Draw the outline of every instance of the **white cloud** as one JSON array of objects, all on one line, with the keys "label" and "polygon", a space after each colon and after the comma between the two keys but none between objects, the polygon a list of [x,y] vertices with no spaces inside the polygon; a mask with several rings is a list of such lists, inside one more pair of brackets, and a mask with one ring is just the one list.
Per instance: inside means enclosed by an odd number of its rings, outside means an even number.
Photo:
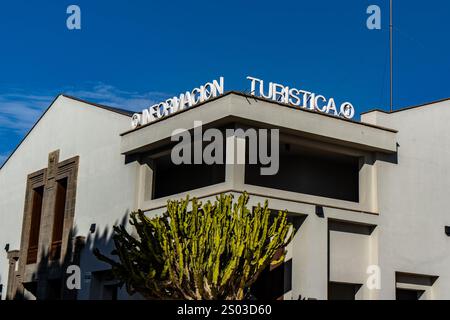
[{"label": "white cloud", "polygon": [[1,128],[24,134],[30,129],[50,104],[59,92],[62,92],[75,97],[89,101],[109,106],[138,111],[152,104],[170,97],[169,94],[158,92],[134,92],[121,90],[113,86],[102,83],[97,83],[80,88],[49,92],[42,94],[32,92],[28,93],[23,93],[22,91],[0,94],[0,128]]},{"label": "white cloud", "polygon": [[0,94],[0,127],[5,130],[12,131],[16,133],[23,133],[29,130],[45,109],[51,102],[53,98],[45,95],[30,95],[7,93],[9,94]]},{"label": "white cloud", "polygon": [[67,91],[67,94],[101,104],[135,111],[138,111],[155,103],[161,101],[170,97],[170,94],[159,92],[137,92],[121,90],[113,86],[102,83],[96,83],[89,89],[85,89],[71,90]]},{"label": "white cloud", "polygon": [[[113,86],[102,83],[95,83],[73,88],[64,88],[58,91],[54,90],[41,93],[33,92],[25,92],[22,90],[13,90],[7,93],[0,93],[0,134],[8,136],[8,132],[11,133],[11,138],[23,137],[31,128],[58,94],[63,93],[85,100],[109,106],[136,111],[139,111],[157,102],[171,97],[170,94],[159,92],[134,92],[121,90]],[[8,157],[10,150],[2,150],[0,145],[0,166],[7,157]]]}]

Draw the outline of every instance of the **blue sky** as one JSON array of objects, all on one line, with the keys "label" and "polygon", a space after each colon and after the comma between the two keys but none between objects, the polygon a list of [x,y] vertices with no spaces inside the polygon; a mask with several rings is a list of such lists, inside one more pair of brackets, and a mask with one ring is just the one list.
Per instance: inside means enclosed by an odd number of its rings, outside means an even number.
[{"label": "blue sky", "polygon": [[[99,103],[136,110],[224,75],[226,90],[247,90],[250,83],[244,79],[249,75],[295,87],[302,88],[335,97],[337,101],[351,100],[358,113],[373,108],[388,108],[389,101],[388,72],[388,0],[375,0],[219,1],[134,1],[114,0],[32,1],[16,0],[2,3],[0,10],[0,164],[6,158],[57,94],[66,93]],[[450,2],[446,0],[394,0],[395,21],[395,107],[398,108],[450,97],[449,77],[450,73]],[[382,8],[382,30],[368,30],[366,26],[366,8],[373,4]],[[76,3],[81,9],[81,30],[67,30],[66,25],[66,7]]]}]

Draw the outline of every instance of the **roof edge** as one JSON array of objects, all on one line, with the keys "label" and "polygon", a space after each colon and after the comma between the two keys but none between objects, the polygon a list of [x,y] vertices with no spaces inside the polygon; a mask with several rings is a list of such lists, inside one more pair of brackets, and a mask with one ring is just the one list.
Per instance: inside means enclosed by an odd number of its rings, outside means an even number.
[{"label": "roof edge", "polygon": [[109,111],[113,112],[130,117],[136,112],[128,110],[127,110],[119,108],[113,107],[108,106],[84,100],[80,98],[65,94],[61,94],[59,95],[69,99],[88,104]]},{"label": "roof edge", "polygon": [[126,116],[131,117],[134,112],[116,108],[110,107],[95,103],[87,101],[68,95],[60,93],[56,96],[45,110],[25,135],[20,141],[9,155],[5,160],[0,166],[0,170],[1,170],[29,135],[45,115],[50,108],[51,108],[58,98],[62,97],[80,102],[87,104],[112,112]]},{"label": "roof edge", "polygon": [[377,108],[373,109],[363,112],[360,113],[361,115],[373,112],[381,112],[386,114],[390,114],[417,108],[426,106],[434,104],[443,102],[448,101],[450,100],[450,96],[449,98],[445,98],[432,101],[425,103],[420,104],[418,105],[410,106],[391,111],[381,110],[383,109]]},{"label": "roof edge", "polygon": [[321,113],[315,110],[312,110],[300,108],[293,105],[258,96],[255,96],[248,93],[232,90],[231,91],[227,91],[223,94],[197,104],[196,105],[171,114],[141,126],[139,126],[133,129],[130,129],[120,134],[120,136],[124,136],[149,126],[153,124],[164,120],[182,113],[199,107],[208,103],[225,97],[231,95],[235,95],[240,96],[246,99],[251,99],[258,100],[278,105],[283,107],[290,108],[305,112],[313,113],[318,115],[335,119],[338,121],[343,121],[349,123],[366,126],[390,132],[397,133],[398,131],[394,129],[372,124],[345,118],[333,116],[333,115]]}]

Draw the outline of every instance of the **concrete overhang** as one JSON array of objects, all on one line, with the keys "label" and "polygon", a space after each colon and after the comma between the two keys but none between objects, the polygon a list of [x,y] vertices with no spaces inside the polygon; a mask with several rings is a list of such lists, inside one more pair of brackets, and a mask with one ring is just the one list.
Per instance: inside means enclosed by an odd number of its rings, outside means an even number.
[{"label": "concrete overhang", "polygon": [[219,126],[232,122],[238,122],[246,125],[264,128],[278,128],[282,132],[320,141],[368,151],[387,153],[393,153],[397,152],[396,137],[397,131],[373,125],[344,119],[316,112],[237,92],[229,92],[221,96],[192,107],[157,120],[148,124],[126,132],[122,134],[121,149],[122,154],[131,154],[150,150],[170,140],[172,133],[175,129],[192,129],[195,121],[202,121],[203,127],[212,127]]}]

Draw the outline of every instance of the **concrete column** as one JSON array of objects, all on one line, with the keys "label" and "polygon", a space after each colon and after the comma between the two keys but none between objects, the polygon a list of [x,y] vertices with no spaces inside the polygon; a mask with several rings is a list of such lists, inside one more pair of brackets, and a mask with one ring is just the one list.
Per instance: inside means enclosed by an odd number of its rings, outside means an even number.
[{"label": "concrete column", "polygon": [[18,262],[19,256],[19,250],[8,251],[7,258],[9,262],[8,279],[7,285],[6,296],[6,300],[11,300],[15,298],[17,290],[16,267]]},{"label": "concrete column", "polygon": [[136,166],[135,169],[136,174],[135,195],[135,200],[134,209],[136,210],[141,209],[145,207],[144,203],[152,200],[153,186],[153,177],[154,171],[152,161],[148,159],[141,162],[137,162],[133,164],[127,164]]},{"label": "concrete column", "polygon": [[245,180],[245,160],[246,142],[244,137],[240,137],[234,134],[232,135],[227,135],[226,140],[226,166],[225,181],[230,184],[233,189],[243,191]]},{"label": "concrete column", "polygon": [[321,300],[327,299],[328,283],[327,267],[328,263],[327,259],[328,251],[328,229],[326,219],[310,214],[303,223],[294,240],[293,246],[292,287],[292,298],[297,300],[300,294],[304,298],[313,298]]},{"label": "concrete column", "polygon": [[373,212],[378,212],[378,205],[377,188],[376,167],[374,163],[374,159],[373,155],[367,154],[365,157],[361,158],[359,165],[360,165],[359,176],[359,201],[365,210]]}]

